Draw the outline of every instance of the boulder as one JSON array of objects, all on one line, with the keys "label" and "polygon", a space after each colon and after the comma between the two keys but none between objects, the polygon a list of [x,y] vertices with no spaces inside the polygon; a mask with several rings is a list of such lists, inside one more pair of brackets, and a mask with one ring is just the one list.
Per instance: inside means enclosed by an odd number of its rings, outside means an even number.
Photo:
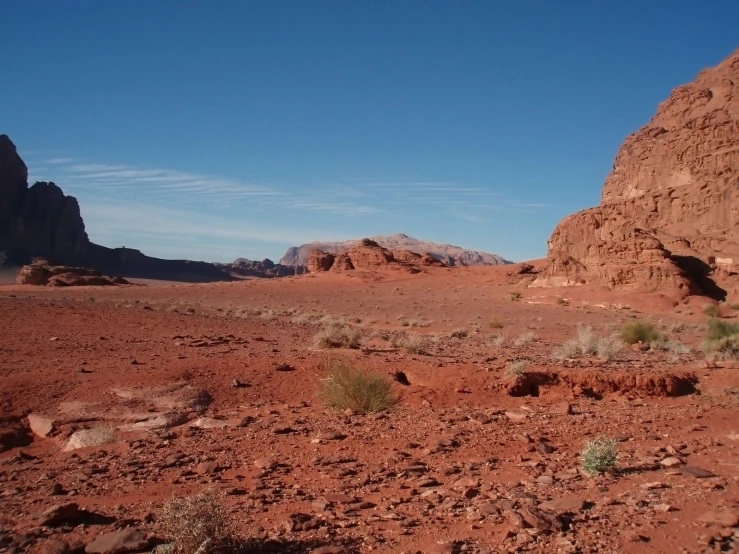
[{"label": "boulder", "polygon": [[56,426],[56,421],[52,418],[37,414],[28,414],[28,420],[31,431],[37,436],[41,438],[45,438],[55,430]]},{"label": "boulder", "polygon": [[60,265],[48,259],[40,258],[32,263],[23,267],[17,275],[16,284],[56,286],[101,286],[131,284],[123,278],[103,276],[99,271],[93,269]]}]

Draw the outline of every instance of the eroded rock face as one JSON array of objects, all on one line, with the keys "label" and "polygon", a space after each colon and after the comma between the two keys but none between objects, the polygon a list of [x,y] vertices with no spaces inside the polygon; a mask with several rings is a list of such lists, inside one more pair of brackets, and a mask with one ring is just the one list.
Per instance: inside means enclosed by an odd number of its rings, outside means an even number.
[{"label": "eroded rock face", "polygon": [[330,271],[335,259],[335,255],[318,250],[314,250],[311,254],[306,263],[307,270],[312,273],[326,271]]},{"label": "eroded rock face", "polygon": [[544,277],[536,281],[541,285],[559,285],[586,282],[602,283],[614,288],[677,289],[685,294],[703,286],[695,270],[697,266],[720,266],[731,269],[739,260],[739,83],[739,54],[738,50],[717,67],[705,70],[690,84],[677,87],[647,125],[627,138],[617,154],[613,170],[606,180],[600,206],[571,215],[558,224],[549,242],[549,266]]},{"label": "eroded rock face", "polygon": [[319,272],[332,271],[339,272],[357,269],[370,269],[384,267],[393,267],[414,273],[421,272],[421,266],[447,267],[444,263],[428,252],[420,254],[407,250],[390,251],[371,239],[365,238],[356,243],[353,247],[343,253],[335,254],[324,252],[320,250],[314,250],[307,262],[309,272]]},{"label": "eroded rock face", "polygon": [[40,286],[103,286],[125,284],[131,284],[123,278],[103,276],[101,272],[93,269],[60,265],[46,259],[39,259],[31,264],[24,266],[20,271],[16,279],[16,283]]},{"label": "eroded rock face", "polygon": [[73,197],[64,195],[61,189],[52,182],[38,182],[29,188],[27,183],[28,173],[26,165],[17,153],[16,147],[7,135],[0,135],[0,248],[12,248],[51,256],[62,255],[70,256],[84,254],[89,243],[77,200]]}]

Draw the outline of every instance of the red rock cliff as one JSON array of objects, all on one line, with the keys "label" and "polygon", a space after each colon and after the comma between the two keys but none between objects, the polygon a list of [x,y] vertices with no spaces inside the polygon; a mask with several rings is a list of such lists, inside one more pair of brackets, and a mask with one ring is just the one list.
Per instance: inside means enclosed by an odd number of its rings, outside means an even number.
[{"label": "red rock cliff", "polygon": [[627,138],[617,154],[613,168],[605,183],[600,206],[568,216],[556,228],[549,242],[549,266],[545,276],[538,284],[560,285],[581,282],[599,282],[615,288],[665,289],[678,288],[686,292],[696,289],[695,268],[715,264],[730,266],[739,262],[739,143],[739,54],[739,49],[717,67],[702,71],[693,83],[676,88],[647,125]]}]

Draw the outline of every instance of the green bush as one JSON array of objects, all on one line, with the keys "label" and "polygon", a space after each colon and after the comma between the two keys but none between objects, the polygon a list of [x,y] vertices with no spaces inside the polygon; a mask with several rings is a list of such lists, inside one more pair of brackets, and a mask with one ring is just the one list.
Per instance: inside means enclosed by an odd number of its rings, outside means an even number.
[{"label": "green bush", "polygon": [[584,471],[591,475],[598,475],[615,468],[618,456],[617,441],[605,437],[601,437],[587,443],[581,454],[581,462]]},{"label": "green bush", "polygon": [[704,315],[706,315],[712,318],[715,318],[720,316],[720,310],[719,306],[711,304],[707,304],[704,308],[703,311]]},{"label": "green bush", "polygon": [[353,412],[363,414],[391,410],[397,406],[399,399],[394,393],[390,380],[384,376],[377,373],[356,368],[344,362],[335,362],[330,365],[326,377],[320,381],[319,395],[325,404],[330,408],[341,410],[351,409]]},{"label": "green bush", "polygon": [[708,324],[707,341],[715,341],[739,334],[739,324],[726,321],[720,319],[712,318]]},{"label": "green bush", "polygon": [[621,332],[621,339],[627,344],[643,343],[648,344],[661,340],[661,334],[651,323],[635,321],[626,325]]}]

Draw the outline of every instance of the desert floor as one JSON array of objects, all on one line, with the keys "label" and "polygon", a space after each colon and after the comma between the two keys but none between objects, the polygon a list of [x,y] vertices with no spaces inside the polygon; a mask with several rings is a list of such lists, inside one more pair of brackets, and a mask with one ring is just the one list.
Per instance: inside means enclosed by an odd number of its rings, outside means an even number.
[{"label": "desert floor", "polygon": [[[598,288],[539,289],[520,286],[508,267],[436,269],[418,275],[389,271],[307,275],[281,279],[195,285],[151,282],[140,286],[58,288],[0,285],[0,459],[0,552],[62,553],[75,551],[115,552],[110,546],[89,546],[98,537],[126,527],[142,532],[125,537],[136,551],[149,552],[164,536],[158,520],[166,500],[215,487],[252,552],[440,552],[592,552],[604,553],[737,551],[739,506],[739,370],[730,364],[707,364],[700,349],[707,322],[701,297],[682,304],[660,294],[617,293]],[[328,410],[317,394],[328,367],[341,361],[388,376],[402,401],[394,411],[366,415]],[[611,362],[588,357],[555,361],[551,353],[584,325],[607,337],[632,320],[649,320],[671,340],[670,350],[625,348]],[[602,435],[619,441],[617,470],[594,478],[581,470],[580,453],[586,443]],[[317,349],[312,338],[329,320],[346,322],[361,333],[359,349]],[[110,438],[106,444],[67,450],[69,437],[83,428]],[[422,353],[408,352],[408,335]],[[29,431],[29,414],[38,432]]]}]

